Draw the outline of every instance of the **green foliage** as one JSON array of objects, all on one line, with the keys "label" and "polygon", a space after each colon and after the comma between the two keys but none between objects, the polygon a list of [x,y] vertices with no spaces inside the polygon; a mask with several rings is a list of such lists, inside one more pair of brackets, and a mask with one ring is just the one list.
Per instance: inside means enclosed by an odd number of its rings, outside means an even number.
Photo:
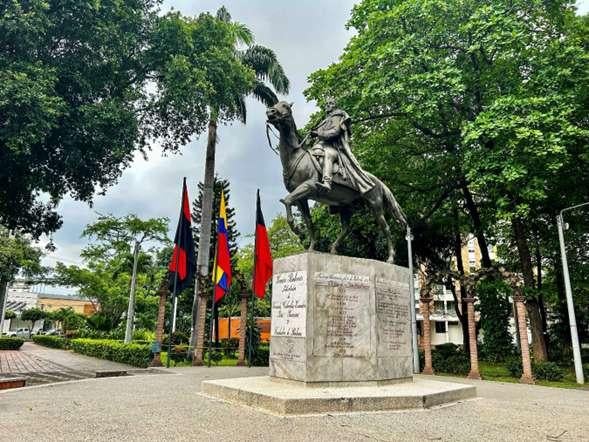
[{"label": "green foliage", "polygon": [[[432,365],[435,373],[441,373],[463,375],[468,374],[470,367],[470,362],[468,357],[461,347],[451,343],[447,343],[436,346],[432,351]],[[422,350],[420,353],[420,367],[423,368],[424,364],[424,356]]]},{"label": "green foliage", "polygon": [[477,293],[480,303],[478,307],[480,311],[480,319],[479,323],[483,335],[482,342],[479,347],[482,359],[492,362],[502,361],[510,357],[514,352],[514,346],[512,342],[512,337],[509,331],[509,321],[512,315],[512,310],[509,298],[510,291],[508,286],[503,281],[494,281],[484,280],[477,286]]},{"label": "green foliage", "polygon": [[24,340],[19,338],[7,337],[1,337],[0,335],[0,350],[18,350],[24,344]]},{"label": "green foliage", "polygon": [[4,313],[4,319],[15,319],[17,316],[15,312],[11,310],[6,310]]},{"label": "green foliage", "polygon": [[33,246],[30,238],[26,235],[16,232],[11,232],[0,224],[0,281],[11,282],[20,270],[26,275],[31,276],[44,272],[40,262],[43,252],[38,248]]},{"label": "green foliage", "polygon": [[64,338],[59,336],[43,335],[36,335],[32,337],[34,343],[47,347],[61,349],[66,349],[69,347],[68,340]]},{"label": "green foliage", "polygon": [[[539,380],[556,381],[561,381],[564,377],[565,374],[563,369],[557,364],[554,362],[545,361],[547,362],[532,362],[532,370],[534,378]],[[508,361],[506,365],[511,375],[518,378],[522,375],[523,371],[521,358],[513,358]]]},{"label": "green foliage", "polygon": [[564,377],[564,372],[557,363],[547,361],[549,362],[538,362],[533,364],[533,371],[535,379],[541,379],[549,381],[561,381]]},{"label": "green foliage", "polygon": [[138,253],[136,292],[136,323],[139,328],[154,328],[157,314],[158,297],[156,295],[159,285],[167,270],[167,262],[162,262],[159,258],[159,251],[156,247],[162,243],[167,244],[167,218],[157,218],[142,220],[133,215],[117,218],[110,215],[100,216],[96,222],[88,225],[83,234],[99,241],[84,248],[81,255],[85,259],[86,267],[80,267],[75,265],[67,266],[59,262],[55,269],[55,277],[59,283],[78,288],[80,293],[90,300],[100,305],[100,310],[87,319],[88,325],[93,329],[104,332],[112,331],[118,327],[124,314],[127,310],[133,267],[133,254],[131,248],[134,243],[151,245]]},{"label": "green foliage", "polygon": [[138,367],[145,368],[149,366],[151,359],[151,350],[149,344],[137,344],[135,343],[125,344],[119,341],[100,339],[88,339],[80,338],[70,340],[70,348],[76,352],[85,355],[127,364]]},{"label": "green foliage", "polygon": [[34,327],[36,322],[47,317],[47,313],[39,308],[34,307],[21,311],[20,319],[24,321],[31,321],[31,326],[29,330],[29,336],[30,336]]}]

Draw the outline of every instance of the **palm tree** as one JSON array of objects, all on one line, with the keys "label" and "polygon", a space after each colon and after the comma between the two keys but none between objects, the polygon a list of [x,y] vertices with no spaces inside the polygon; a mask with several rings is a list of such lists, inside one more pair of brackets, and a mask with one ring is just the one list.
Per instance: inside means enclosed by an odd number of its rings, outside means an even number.
[{"label": "palm tree", "polygon": [[[245,124],[247,119],[246,98],[249,94],[269,107],[278,101],[275,91],[282,94],[288,93],[289,81],[274,52],[268,48],[254,44],[253,34],[245,25],[231,21],[231,17],[226,7],[221,7],[217,12],[216,18],[228,26],[234,42],[235,56],[240,63],[253,71],[255,75],[255,79],[250,90],[245,94],[235,96],[233,105],[237,107],[237,117]],[[201,365],[204,345],[204,331],[206,319],[207,293],[202,290],[205,285],[204,281],[208,274],[210,238],[212,219],[212,208],[214,192],[215,156],[217,137],[218,118],[223,109],[213,108],[210,113],[205,163],[205,173],[203,183],[203,194],[202,215],[197,260],[197,274],[192,312],[192,328],[190,346],[194,351],[193,361],[195,365]]]}]

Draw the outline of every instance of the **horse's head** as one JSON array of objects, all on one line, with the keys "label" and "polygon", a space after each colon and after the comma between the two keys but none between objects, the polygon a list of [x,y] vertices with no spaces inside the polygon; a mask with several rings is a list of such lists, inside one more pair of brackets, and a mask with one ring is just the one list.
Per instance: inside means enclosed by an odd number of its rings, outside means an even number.
[{"label": "horse's head", "polygon": [[266,110],[267,122],[273,125],[278,129],[286,122],[292,119],[292,104],[285,101],[279,101],[274,105],[270,107]]}]

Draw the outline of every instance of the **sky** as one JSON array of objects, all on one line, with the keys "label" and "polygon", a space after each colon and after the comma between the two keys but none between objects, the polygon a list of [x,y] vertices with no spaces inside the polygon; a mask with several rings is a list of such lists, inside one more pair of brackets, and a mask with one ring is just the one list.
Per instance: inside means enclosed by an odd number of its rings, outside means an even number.
[{"label": "sky", "polygon": [[[244,23],[253,31],[257,43],[270,47],[275,51],[291,82],[289,95],[281,98],[294,103],[293,111],[298,127],[303,126],[316,107],[314,102],[307,103],[303,95],[309,74],[336,61],[353,33],[344,28],[355,0],[199,0],[165,0],[162,10],[166,11],[172,8],[186,15],[195,15],[204,11],[215,12],[222,4],[227,7],[234,20]],[[125,170],[117,184],[109,188],[105,195],[96,195],[92,209],[86,204],[66,198],[59,204],[58,211],[63,217],[63,227],[52,236],[57,249],[44,258],[44,264],[51,266],[60,261],[69,264],[81,264],[80,251],[88,241],[80,236],[85,226],[96,220],[98,213],[120,216],[133,213],[142,218],[165,217],[170,218],[170,238],[178,218],[182,178],[187,177],[190,200],[196,197],[196,185],[204,176],[204,156],[206,137],[200,136],[182,148],[180,154],[164,156],[158,146],[154,146],[146,162],[139,153],[130,167]],[[236,122],[228,126],[219,126],[216,162],[216,172],[222,178],[230,179],[231,187],[230,205],[236,209],[236,221],[242,244],[250,240],[245,236],[253,234],[255,219],[255,189],[260,188],[263,209],[267,224],[284,209],[279,201],[286,193],[282,180],[282,171],[278,157],[269,150],[265,134],[265,107],[254,100],[248,100],[248,125]],[[577,1],[578,12],[582,14],[589,12],[589,0]]]}]

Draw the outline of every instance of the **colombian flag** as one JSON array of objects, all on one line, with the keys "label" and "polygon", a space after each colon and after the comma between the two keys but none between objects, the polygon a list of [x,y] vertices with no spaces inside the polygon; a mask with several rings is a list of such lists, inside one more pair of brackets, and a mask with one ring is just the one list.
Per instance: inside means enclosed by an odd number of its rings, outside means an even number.
[{"label": "colombian flag", "polygon": [[219,211],[219,215],[217,221],[217,244],[215,264],[215,268],[213,274],[213,280],[215,285],[214,290],[214,297],[215,303],[219,302],[229,289],[231,284],[231,260],[228,239],[226,206],[224,194],[222,190]]}]

